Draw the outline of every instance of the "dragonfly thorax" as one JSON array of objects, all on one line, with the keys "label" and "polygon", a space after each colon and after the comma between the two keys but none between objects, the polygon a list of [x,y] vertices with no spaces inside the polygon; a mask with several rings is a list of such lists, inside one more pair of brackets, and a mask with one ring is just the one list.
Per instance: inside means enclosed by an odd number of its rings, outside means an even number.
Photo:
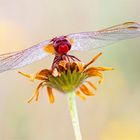
[{"label": "dragonfly thorax", "polygon": [[61,36],[63,37],[55,38],[51,41],[53,41],[54,48],[56,52],[56,53],[63,54],[67,54],[67,52],[71,49],[71,45],[69,41],[67,40],[65,36]]}]

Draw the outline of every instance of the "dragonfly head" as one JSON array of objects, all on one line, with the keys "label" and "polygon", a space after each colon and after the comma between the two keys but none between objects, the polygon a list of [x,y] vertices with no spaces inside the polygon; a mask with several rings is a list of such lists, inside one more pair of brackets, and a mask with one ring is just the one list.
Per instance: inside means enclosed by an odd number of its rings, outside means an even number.
[{"label": "dragonfly head", "polygon": [[67,54],[67,53],[71,48],[71,44],[66,37],[67,36],[62,36],[58,38],[57,37],[53,39],[52,40],[55,51],[60,54]]}]

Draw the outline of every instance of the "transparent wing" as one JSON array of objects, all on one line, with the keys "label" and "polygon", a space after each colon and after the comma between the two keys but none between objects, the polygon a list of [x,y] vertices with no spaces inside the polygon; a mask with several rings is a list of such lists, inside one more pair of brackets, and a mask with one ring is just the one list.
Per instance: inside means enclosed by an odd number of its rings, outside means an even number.
[{"label": "transparent wing", "polygon": [[4,72],[5,71],[14,69],[19,68],[32,63],[33,62],[41,59],[45,57],[48,53],[45,51],[43,50],[44,46],[49,45],[47,44],[51,41],[47,40],[49,41],[45,41],[40,43],[36,45],[21,51],[9,53],[3,54],[0,55],[0,72]]},{"label": "transparent wing", "polygon": [[140,36],[140,24],[133,22],[128,22],[121,24],[104,29],[99,31],[91,32],[85,32],[73,34],[68,35],[68,38],[72,38],[74,41],[74,43],[72,47],[72,50],[79,50],[84,51],[99,48],[116,42],[120,40],[123,40],[133,38]]},{"label": "transparent wing", "polygon": [[[92,49],[94,49],[108,45],[117,41],[126,39],[133,38],[139,36],[140,36],[140,26],[138,23],[132,22],[129,22],[115,26],[102,30],[95,32],[85,32],[81,33],[73,34],[68,35],[67,37],[74,40],[74,44],[72,46],[72,50],[79,50],[84,51]],[[32,47],[21,51],[10,53],[0,55],[0,72],[1,72],[14,69],[19,68],[32,63],[33,62],[43,58],[48,54],[45,50],[44,52],[44,47],[48,45],[51,40],[49,40],[40,43]]]}]

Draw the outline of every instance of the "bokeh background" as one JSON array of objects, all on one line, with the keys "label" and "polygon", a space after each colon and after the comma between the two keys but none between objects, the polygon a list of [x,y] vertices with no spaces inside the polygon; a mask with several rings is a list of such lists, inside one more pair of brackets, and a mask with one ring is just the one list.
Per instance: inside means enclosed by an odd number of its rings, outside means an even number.
[{"label": "bokeh background", "polygon": [[[140,2],[139,0],[58,0],[6,0],[0,0],[0,53],[9,52],[24,49],[45,40],[56,36],[75,32],[99,30],[107,27],[128,21],[135,21],[140,22],[139,8]],[[84,102],[77,98],[77,103],[83,140],[140,140],[140,38],[123,41],[95,51],[86,52],[75,52],[73,54],[80,58],[85,62],[89,61],[98,52],[103,52],[103,56],[96,62],[96,65],[115,67],[115,71],[105,72],[105,79],[102,85],[98,86],[98,91],[96,92],[96,96],[89,98]],[[18,74],[16,70],[0,73],[0,140],[74,140],[74,136],[70,116],[68,111],[67,96],[55,91],[55,96],[56,100],[54,105],[50,105],[47,94],[44,89],[41,92],[39,102],[32,102],[32,104],[27,104],[27,100],[34,92],[37,83],[32,83],[27,79]],[[48,57],[38,62],[32,64],[19,70],[29,73],[33,73],[45,68],[49,68],[53,59],[53,55]]]}]

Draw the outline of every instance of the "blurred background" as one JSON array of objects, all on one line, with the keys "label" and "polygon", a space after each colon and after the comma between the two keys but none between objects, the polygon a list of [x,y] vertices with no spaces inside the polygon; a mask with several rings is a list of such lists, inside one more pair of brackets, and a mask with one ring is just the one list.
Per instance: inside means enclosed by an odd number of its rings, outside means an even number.
[{"label": "blurred background", "polygon": [[[29,0],[0,0],[0,53],[10,52],[27,48],[44,40],[60,35],[84,31],[92,31],[102,29],[110,26],[129,21],[133,21],[140,22],[139,9],[140,0],[66,0]],[[95,51],[86,52],[75,52],[74,54],[85,62],[89,61],[93,56],[99,52],[103,52],[103,56],[96,62],[96,66],[106,66],[116,68],[113,71],[105,72],[105,79],[102,85],[97,85],[99,90],[95,92],[97,96],[89,97],[85,102],[78,98],[77,99],[77,103],[83,140],[140,140],[140,60],[140,38],[123,41]],[[0,73],[0,140],[75,140],[67,103],[67,96],[55,91],[55,104],[51,105],[49,102],[47,94],[45,90],[41,91],[40,97],[38,102],[27,103],[28,98],[31,97],[35,90],[37,83],[32,83],[27,79],[18,74],[17,70]],[[32,64],[19,70],[29,73],[34,73],[41,69],[48,68],[50,67],[54,56],[48,56],[48,57],[38,62]]]}]

